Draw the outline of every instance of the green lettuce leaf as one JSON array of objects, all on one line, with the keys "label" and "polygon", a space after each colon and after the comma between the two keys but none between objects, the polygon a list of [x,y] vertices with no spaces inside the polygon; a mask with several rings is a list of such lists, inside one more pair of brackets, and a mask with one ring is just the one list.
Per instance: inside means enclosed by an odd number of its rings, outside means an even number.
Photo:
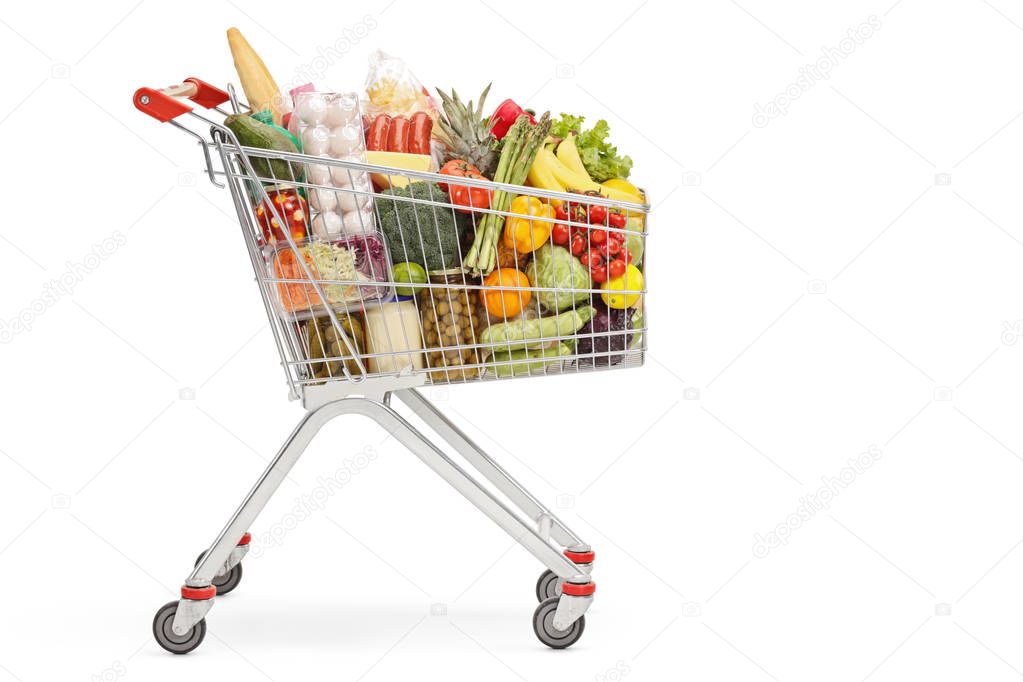
[{"label": "green lettuce leaf", "polygon": [[619,156],[617,147],[606,141],[610,134],[610,127],[606,120],[601,119],[589,130],[583,129],[584,117],[563,113],[552,123],[551,134],[557,137],[564,138],[574,131],[577,135],[576,142],[580,157],[591,178],[598,183],[616,177],[628,178],[633,164],[630,156]]}]

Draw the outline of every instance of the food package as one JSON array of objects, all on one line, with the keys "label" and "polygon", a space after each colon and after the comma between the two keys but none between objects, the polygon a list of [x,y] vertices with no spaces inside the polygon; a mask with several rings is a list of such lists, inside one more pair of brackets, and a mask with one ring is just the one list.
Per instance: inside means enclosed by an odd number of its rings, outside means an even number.
[{"label": "food package", "polygon": [[394,292],[385,283],[391,279],[390,258],[383,240],[379,234],[373,233],[329,241],[314,239],[297,242],[297,252],[285,242],[279,243],[269,258],[269,276],[276,284],[279,306],[286,315],[304,319],[323,313],[325,303],[311,283],[299,259],[303,260],[331,306],[336,311],[347,314],[354,310],[361,310],[365,304],[388,299]]},{"label": "food package", "polygon": [[[341,161],[366,163],[365,146],[358,96],[354,93],[304,92],[294,93],[295,109],[290,118],[289,130],[300,139],[304,154]],[[307,182],[318,186],[308,189],[308,203],[316,212],[311,223],[313,236],[328,240],[343,236],[369,233],[373,228],[372,187],[368,173],[348,167],[326,163],[322,164],[308,163],[306,167]]]},{"label": "food package", "polygon": [[[360,373],[358,364],[334,326],[329,316],[325,316],[308,320],[301,325],[301,339],[308,358],[312,360],[322,360],[308,364],[308,370],[312,377],[320,379],[344,377],[342,363],[351,375],[356,376]],[[360,313],[353,312],[349,314],[335,314],[340,326],[357,355],[361,356],[367,352],[366,336]]]},{"label": "food package", "polygon": [[381,114],[409,117],[418,111],[424,111],[436,120],[437,108],[431,96],[402,59],[377,50],[370,55],[368,73],[365,86],[367,99],[364,113],[372,119]]}]

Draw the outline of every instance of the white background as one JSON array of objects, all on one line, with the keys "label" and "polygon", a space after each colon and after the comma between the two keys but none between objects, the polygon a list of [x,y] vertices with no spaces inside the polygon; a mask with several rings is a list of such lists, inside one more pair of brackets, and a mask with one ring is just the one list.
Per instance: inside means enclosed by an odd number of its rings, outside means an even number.
[{"label": "white background", "polygon": [[[0,230],[0,320],[17,318],[72,266],[73,288],[27,316],[33,324],[2,346],[0,408],[0,680],[441,679],[999,680],[1023,677],[1023,565],[1021,372],[1021,184],[1023,11],[1008,0],[816,2],[452,3],[329,3],[129,2],[6,4],[1,22],[3,177],[7,192]],[[187,138],[132,109],[132,91],[196,75],[217,84],[236,81],[223,30],[238,25],[282,83],[361,22],[375,24],[317,82],[323,89],[362,89],[369,51],[378,47],[404,56],[424,83],[474,95],[492,79],[494,99],[606,118],[652,200],[650,353],[643,369],[457,388],[430,394],[597,549],[597,597],[578,645],[558,653],[541,646],[530,630],[538,563],[383,433],[361,421],[339,421],[323,431],[252,532],[281,530],[296,502],[368,446],[376,457],[319,510],[247,562],[243,585],[210,612],[208,640],[187,658],[167,655],[152,641],[149,625],[302,413],[286,391],[228,195],[202,179],[200,151]],[[879,27],[763,128],[752,115],[873,15]],[[871,446],[878,456],[808,519],[790,515]],[[93,269],[76,269],[102,240],[120,232],[125,242]],[[787,543],[757,558],[754,539],[791,522]]]}]

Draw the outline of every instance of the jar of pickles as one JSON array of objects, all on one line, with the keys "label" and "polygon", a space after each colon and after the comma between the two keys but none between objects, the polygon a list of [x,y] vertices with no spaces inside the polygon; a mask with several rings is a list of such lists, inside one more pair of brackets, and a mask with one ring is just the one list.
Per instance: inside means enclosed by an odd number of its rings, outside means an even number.
[{"label": "jar of pickles", "polygon": [[[302,323],[302,331],[303,341],[310,360],[320,360],[308,364],[309,373],[315,379],[345,378],[342,363],[352,376],[358,376],[360,371],[355,360],[348,352],[345,343],[339,336],[329,316],[314,318]],[[367,352],[366,338],[363,324],[358,313],[349,313],[337,312],[336,316],[340,325],[358,356]]]},{"label": "jar of pickles", "polygon": [[431,372],[431,381],[468,379],[478,377],[481,373],[482,355],[475,346],[477,335],[482,332],[481,324],[485,324],[485,319],[477,304],[478,297],[467,286],[465,276],[461,269],[430,272],[430,283],[436,286],[425,287],[420,295],[420,305],[426,354],[426,363]]}]

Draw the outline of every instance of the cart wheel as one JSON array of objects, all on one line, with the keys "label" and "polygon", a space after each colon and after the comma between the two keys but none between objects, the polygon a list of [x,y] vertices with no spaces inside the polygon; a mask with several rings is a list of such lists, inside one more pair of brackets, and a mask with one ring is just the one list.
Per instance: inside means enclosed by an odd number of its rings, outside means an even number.
[{"label": "cart wheel", "polygon": [[535,591],[538,602],[541,602],[552,597],[559,597],[562,593],[561,585],[562,581],[554,572],[548,569],[543,572],[536,583]]},{"label": "cart wheel", "polygon": [[[237,587],[241,580],[243,575],[242,564],[238,563],[226,574],[222,576],[215,576],[211,584],[217,588],[217,596],[222,596],[232,591]],[[204,550],[198,557],[195,563],[196,567],[201,562],[206,553]]]},{"label": "cart wheel", "polygon": [[182,636],[177,635],[172,629],[173,622],[178,606],[178,601],[171,601],[159,609],[153,621],[153,633],[156,640],[161,647],[174,654],[185,654],[197,648],[202,642],[206,633],[206,624],[204,619],[193,626],[189,632]]},{"label": "cart wheel", "polygon": [[585,626],[585,617],[581,616],[566,630],[559,630],[553,627],[553,620],[560,597],[552,597],[542,601],[534,612],[533,621],[533,629],[540,641],[551,648],[560,649],[566,648],[572,645],[582,636]]}]

